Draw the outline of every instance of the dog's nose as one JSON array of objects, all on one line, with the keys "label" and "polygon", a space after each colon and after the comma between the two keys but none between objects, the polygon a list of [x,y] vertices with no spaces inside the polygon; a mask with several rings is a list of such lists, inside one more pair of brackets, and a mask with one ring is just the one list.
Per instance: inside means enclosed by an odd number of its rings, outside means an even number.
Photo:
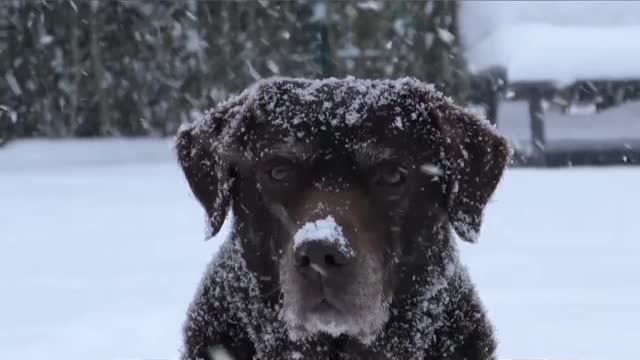
[{"label": "dog's nose", "polygon": [[312,270],[317,272],[324,276],[328,275],[328,273],[348,264],[352,258],[337,246],[329,242],[313,240],[304,243],[297,247],[294,254],[297,266],[299,270],[304,271]]}]

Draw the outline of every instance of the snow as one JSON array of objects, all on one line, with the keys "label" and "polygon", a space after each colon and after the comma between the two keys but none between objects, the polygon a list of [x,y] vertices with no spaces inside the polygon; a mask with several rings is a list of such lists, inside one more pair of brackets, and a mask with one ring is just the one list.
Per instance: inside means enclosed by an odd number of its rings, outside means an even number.
[{"label": "snow", "polygon": [[611,28],[602,28],[583,26],[559,26],[544,24],[521,24],[500,28],[472,47],[468,53],[471,66],[479,71],[495,65],[505,66],[510,82],[521,81],[552,81],[562,84],[570,83],[576,80],[600,80],[640,78],[640,45],[629,41],[640,37],[640,26],[631,26]]},{"label": "snow", "polygon": [[0,150],[0,326],[0,359],[123,359],[144,358],[165,359],[174,358],[180,345],[180,326],[206,263],[220,242],[202,243],[202,213],[171,156],[170,140],[88,140],[84,141],[38,141],[12,142]]},{"label": "snow", "polygon": [[640,2],[593,1],[585,2],[557,1],[549,2],[529,1],[507,2],[502,1],[476,2],[461,2],[461,32],[470,66],[477,71],[496,65],[502,65],[508,70],[509,81],[536,80],[546,80],[564,83],[579,79],[603,79],[640,78],[640,45],[632,39],[640,37],[640,19],[637,15],[640,10]]},{"label": "snow", "polygon": [[[226,113],[226,118],[231,119],[231,125],[227,126],[220,145],[224,145],[230,134],[240,131],[247,113],[264,108],[268,109],[270,117],[269,121],[285,129],[302,121],[295,115],[301,115],[325,125],[340,126],[345,124],[349,126],[359,125],[370,112],[370,108],[381,108],[385,106],[395,105],[398,113],[397,101],[415,92],[428,99],[423,102],[417,102],[413,99],[402,100],[409,106],[424,113],[425,103],[429,102],[434,108],[441,105],[453,105],[453,100],[435,89],[434,85],[422,82],[412,76],[392,80],[388,79],[377,80],[359,79],[349,75],[343,78],[328,78],[319,80],[274,76],[263,79],[256,78],[257,81],[241,93],[226,100],[213,109],[206,112],[204,116],[190,124],[183,124],[178,132],[191,130],[204,131],[216,125],[215,116]],[[279,96],[282,92],[295,99],[286,102],[278,101]],[[429,121],[429,116],[424,115],[420,119]],[[400,119],[404,121],[416,120],[417,116],[410,119]],[[327,96],[327,89],[332,89],[331,95]]]},{"label": "snow", "polygon": [[455,36],[451,33],[445,29],[439,28],[437,28],[436,31],[439,38],[444,42],[448,44],[452,44],[455,39]]},{"label": "snow", "polygon": [[380,1],[367,1],[363,2],[358,2],[356,5],[358,8],[366,10],[377,11],[375,12],[382,10],[383,6]]},{"label": "snow", "polygon": [[7,82],[7,83],[14,94],[18,96],[22,95],[22,90],[19,85],[15,77],[11,71],[9,71],[5,73],[5,78]]},{"label": "snow", "polygon": [[218,347],[211,350],[210,353],[211,360],[235,360],[231,356],[225,349],[220,347],[219,349]]},{"label": "snow", "polygon": [[640,10],[640,2],[602,0],[588,1],[552,1],[542,2],[537,0],[504,2],[503,0],[461,2],[460,11],[462,34],[465,39],[475,40],[484,36],[489,30],[501,25],[506,25],[526,23],[545,23],[563,26],[595,26],[602,27],[640,25],[640,19],[637,15]]},{"label": "snow", "polygon": [[637,185],[640,174],[639,168],[582,168],[555,170],[509,170],[485,215],[484,229],[479,244],[469,245],[462,243],[463,261],[467,265],[494,322],[500,339],[499,352],[502,357],[519,358],[577,359],[639,359],[640,351],[633,345],[640,337],[638,304],[640,272],[637,267],[640,250],[638,239],[637,212],[640,196]]},{"label": "snow", "polygon": [[[228,233],[229,223],[213,241],[202,242],[202,212],[175,162],[169,140],[143,140],[24,141],[11,143],[0,150],[0,294],[0,359],[176,359],[180,343],[180,327],[207,263]],[[509,169],[486,212],[484,225],[478,244],[459,243],[463,257],[499,335],[499,358],[520,359],[637,360],[640,352],[635,343],[640,336],[638,303],[640,276],[636,263],[640,255],[637,222],[639,168],[583,168],[546,170]]]},{"label": "snow", "polygon": [[442,169],[438,167],[433,164],[427,163],[420,165],[420,171],[424,173],[425,174],[437,177],[445,175]]},{"label": "snow", "polygon": [[342,227],[338,225],[332,216],[327,216],[326,218],[304,224],[294,235],[294,250],[303,244],[310,241],[321,241],[335,244],[342,253],[348,256],[353,256],[355,255],[347,240],[343,234]]}]

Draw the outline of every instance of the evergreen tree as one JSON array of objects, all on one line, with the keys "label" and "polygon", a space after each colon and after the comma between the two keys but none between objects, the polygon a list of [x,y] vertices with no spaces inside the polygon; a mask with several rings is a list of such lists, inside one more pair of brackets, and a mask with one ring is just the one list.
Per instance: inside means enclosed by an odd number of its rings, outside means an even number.
[{"label": "evergreen tree", "polygon": [[202,111],[232,94],[237,93],[257,79],[274,75],[317,77],[354,75],[359,77],[382,78],[413,76],[431,82],[458,100],[464,100],[467,92],[467,75],[459,47],[456,25],[456,2],[431,0],[423,1],[218,1],[177,0],[143,1],[113,0],[65,0],[53,1],[13,0],[0,3],[6,44],[0,44],[2,71],[0,85],[0,139],[12,136],[119,136],[146,135],[163,136],[175,133],[179,124],[194,118],[194,111]]}]

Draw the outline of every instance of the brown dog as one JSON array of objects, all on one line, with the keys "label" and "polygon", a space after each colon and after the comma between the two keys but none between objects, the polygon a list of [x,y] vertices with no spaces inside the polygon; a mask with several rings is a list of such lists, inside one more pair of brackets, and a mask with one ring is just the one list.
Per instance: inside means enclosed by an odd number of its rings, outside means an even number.
[{"label": "brown dog", "polygon": [[206,212],[214,234],[231,208],[235,219],[231,235],[210,266],[189,311],[185,327],[184,359],[208,359],[213,349],[224,350],[236,359],[448,359],[452,360],[493,359],[495,344],[490,325],[464,268],[460,264],[451,228],[465,241],[477,240],[484,208],[500,180],[509,155],[507,143],[487,123],[460,108],[431,87],[412,79],[371,81],[349,78],[318,81],[293,79],[266,79],[207,113],[201,121],[181,129],[177,139],[177,153],[189,185]]}]

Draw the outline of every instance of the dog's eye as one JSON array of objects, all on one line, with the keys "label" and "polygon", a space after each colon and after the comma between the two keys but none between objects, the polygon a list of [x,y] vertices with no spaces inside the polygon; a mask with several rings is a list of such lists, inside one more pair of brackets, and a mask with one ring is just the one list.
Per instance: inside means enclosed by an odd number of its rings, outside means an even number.
[{"label": "dog's eye", "polygon": [[284,181],[288,178],[292,171],[292,166],[287,164],[280,164],[282,165],[277,165],[272,167],[269,171],[269,175],[273,180],[278,181]]},{"label": "dog's eye", "polygon": [[377,181],[375,181],[381,185],[392,186],[397,186],[401,185],[405,182],[408,171],[404,168],[400,166],[384,166],[379,169],[377,176]]}]

